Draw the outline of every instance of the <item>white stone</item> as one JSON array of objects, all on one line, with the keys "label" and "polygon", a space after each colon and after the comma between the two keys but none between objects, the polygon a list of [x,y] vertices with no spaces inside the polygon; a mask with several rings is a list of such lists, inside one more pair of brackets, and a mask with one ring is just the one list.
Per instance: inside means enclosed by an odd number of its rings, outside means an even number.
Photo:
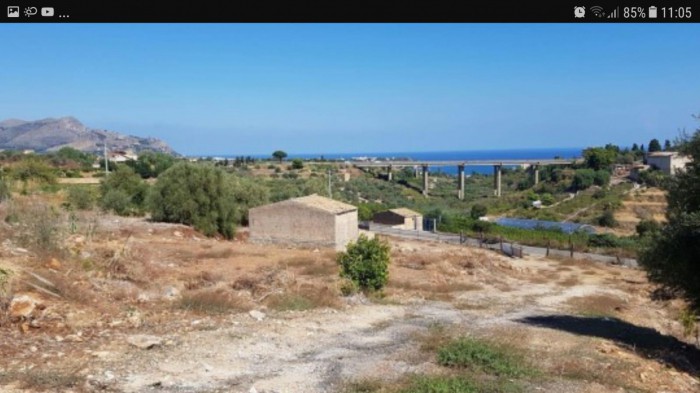
[{"label": "white stone", "polygon": [[251,310],[249,313],[250,316],[254,319],[258,321],[262,321],[266,316],[266,314],[260,311],[256,310]]},{"label": "white stone", "polygon": [[132,345],[138,348],[143,349],[150,349],[156,346],[162,345],[163,340],[159,337],[148,335],[132,335],[127,338],[127,342]]}]

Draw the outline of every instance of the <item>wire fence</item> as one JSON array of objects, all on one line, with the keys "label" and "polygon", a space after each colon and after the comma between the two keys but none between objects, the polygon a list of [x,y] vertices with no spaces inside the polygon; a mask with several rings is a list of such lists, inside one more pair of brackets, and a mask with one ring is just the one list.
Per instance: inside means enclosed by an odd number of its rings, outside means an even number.
[{"label": "wire fence", "polygon": [[617,256],[580,252],[575,251],[573,245],[568,250],[556,249],[549,247],[535,247],[518,244],[502,238],[496,239],[482,237],[478,238],[467,237],[466,235],[431,231],[407,230],[369,222],[362,222],[359,227],[378,234],[394,236],[416,240],[440,242],[482,248],[498,251],[505,255],[516,258],[522,258],[527,255],[544,256],[551,256],[585,260],[622,265],[630,267],[638,267],[637,260],[630,258],[622,258]]}]

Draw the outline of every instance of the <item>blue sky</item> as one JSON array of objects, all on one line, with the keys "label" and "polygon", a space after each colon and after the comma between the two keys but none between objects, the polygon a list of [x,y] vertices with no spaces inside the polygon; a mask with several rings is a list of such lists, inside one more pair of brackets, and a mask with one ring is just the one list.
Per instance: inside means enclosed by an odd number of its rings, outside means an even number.
[{"label": "blue sky", "polygon": [[280,148],[293,153],[326,153],[562,147],[641,143],[647,144],[652,137],[673,139],[680,129],[695,130],[699,123],[690,116],[700,113],[700,25],[694,24],[324,24],[222,24],[200,25],[74,24],[26,25],[0,25],[4,53],[0,58],[0,118],[36,119],[72,115],[90,127],[103,128],[136,135],[161,137],[183,154],[264,154]]}]

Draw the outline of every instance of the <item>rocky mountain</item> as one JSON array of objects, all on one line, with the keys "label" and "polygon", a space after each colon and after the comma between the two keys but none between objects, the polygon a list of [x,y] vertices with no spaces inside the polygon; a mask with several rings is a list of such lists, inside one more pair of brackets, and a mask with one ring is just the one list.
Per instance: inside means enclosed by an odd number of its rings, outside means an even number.
[{"label": "rocky mountain", "polygon": [[38,152],[58,150],[63,147],[71,147],[82,151],[93,152],[101,152],[105,143],[110,150],[132,150],[136,152],[147,150],[176,154],[171,147],[161,140],[154,138],[145,138],[136,136],[126,135],[111,131],[89,128],[73,117],[63,117],[58,119],[50,118],[34,121],[26,121],[14,119],[10,119],[0,122],[0,149],[11,149],[18,150],[31,149]]}]

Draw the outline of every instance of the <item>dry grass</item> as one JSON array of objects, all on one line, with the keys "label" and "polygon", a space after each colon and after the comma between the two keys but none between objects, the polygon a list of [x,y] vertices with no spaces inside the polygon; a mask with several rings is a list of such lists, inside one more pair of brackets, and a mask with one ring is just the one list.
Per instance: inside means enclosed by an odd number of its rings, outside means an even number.
[{"label": "dry grass", "polygon": [[573,297],[566,302],[570,307],[572,311],[578,314],[586,316],[613,316],[624,309],[626,302],[622,299],[616,296],[608,294],[596,294],[580,297]]},{"label": "dry grass", "polygon": [[72,388],[78,388],[85,384],[85,378],[77,373],[77,371],[60,371],[46,370],[39,367],[30,370],[20,371],[16,371],[0,372],[0,385],[5,385],[14,382],[18,382],[20,387],[24,390],[33,391],[52,391],[59,392],[66,391]]},{"label": "dry grass", "polygon": [[556,283],[560,286],[566,287],[570,287],[578,285],[581,283],[578,277],[572,275]]},{"label": "dry grass", "polygon": [[252,292],[250,293],[255,293],[259,288],[261,282],[261,278],[247,275],[239,278],[234,281],[231,285],[232,289],[237,290],[247,290]]},{"label": "dry grass", "polygon": [[16,241],[23,247],[29,250],[39,257],[39,260],[47,260],[53,257],[61,259],[65,253],[61,246],[61,242],[66,230],[65,215],[57,208],[45,202],[32,198],[13,199],[9,202],[5,220],[13,226],[12,233]]},{"label": "dry grass", "polygon": [[510,285],[508,283],[502,282],[495,282],[492,286],[502,292],[510,292],[514,290],[514,288]]},{"label": "dry grass", "polygon": [[250,311],[253,307],[252,302],[242,297],[234,295],[222,289],[215,290],[191,291],[184,294],[176,306],[182,309],[205,313],[215,313],[238,312]]},{"label": "dry grass", "polygon": [[188,290],[195,290],[212,286],[223,279],[221,276],[207,271],[203,271],[194,277],[188,278],[185,283],[185,288]]},{"label": "dry grass", "polygon": [[315,264],[315,261],[311,258],[307,256],[297,256],[281,261],[280,264],[285,267],[303,267]]},{"label": "dry grass", "polygon": [[463,310],[484,310],[490,308],[491,305],[486,303],[478,303],[467,301],[459,301],[453,304],[456,309]]},{"label": "dry grass", "polygon": [[403,257],[397,261],[396,265],[406,268],[416,270],[424,270],[435,261],[423,255],[419,255],[417,256]]},{"label": "dry grass", "polygon": [[207,250],[197,253],[197,259],[224,259],[229,258],[240,254],[231,248],[223,248],[218,250],[214,249]]},{"label": "dry grass", "polygon": [[557,354],[557,356],[551,359],[547,368],[548,373],[552,375],[564,378],[586,381],[587,382],[594,381],[606,386],[613,386],[618,388],[622,388],[626,391],[648,391],[627,385],[627,381],[632,381],[638,378],[635,371],[635,364],[617,357],[613,363],[608,356],[603,356],[598,353],[591,350],[591,343],[586,343]]},{"label": "dry grass", "polygon": [[471,291],[483,289],[482,285],[478,283],[458,282],[425,283],[427,282],[418,283],[406,280],[394,280],[390,279],[388,285],[390,287],[411,291],[417,291],[443,294],[447,293]]},{"label": "dry grass", "polygon": [[316,262],[309,265],[305,266],[301,269],[300,274],[310,276],[337,276],[339,272],[339,268],[337,264],[333,263],[323,262]]},{"label": "dry grass", "polygon": [[413,338],[414,341],[418,342],[420,351],[433,355],[440,348],[452,340],[455,335],[453,329],[446,325],[437,323],[431,325],[424,331],[414,333]]},{"label": "dry grass", "polygon": [[95,293],[91,291],[88,283],[81,281],[77,278],[58,273],[47,275],[49,280],[53,283],[57,293],[66,299],[82,304],[89,304],[94,302],[95,298]]},{"label": "dry grass", "polygon": [[306,284],[279,294],[275,294],[267,298],[265,302],[269,308],[279,311],[288,311],[292,310],[299,311],[317,308],[339,308],[341,305],[339,294],[328,286],[319,287]]},{"label": "dry grass", "polygon": [[546,270],[538,270],[536,275],[527,276],[526,278],[528,282],[535,284],[546,284],[554,282],[560,278],[558,271]]}]

